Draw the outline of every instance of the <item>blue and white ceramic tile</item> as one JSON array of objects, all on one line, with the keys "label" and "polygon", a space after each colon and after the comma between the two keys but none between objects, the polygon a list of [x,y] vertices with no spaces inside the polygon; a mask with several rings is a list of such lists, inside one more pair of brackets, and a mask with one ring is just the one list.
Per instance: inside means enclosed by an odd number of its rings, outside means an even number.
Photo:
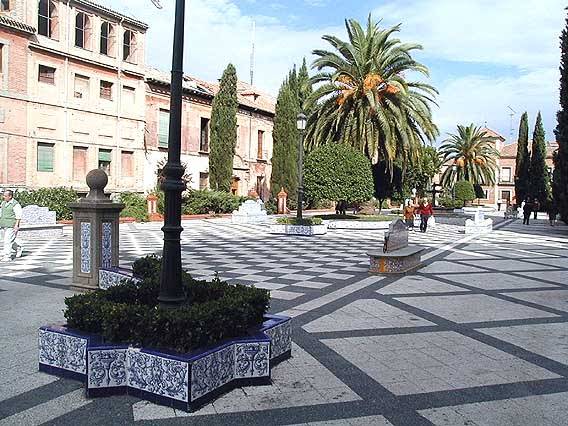
[{"label": "blue and white ceramic tile", "polygon": [[86,359],[87,339],[78,337],[65,335],[47,330],[39,330],[38,336],[39,356],[39,363],[83,374],[86,374]]},{"label": "blue and white ceramic tile", "polygon": [[88,357],[88,388],[104,388],[111,387],[126,386],[126,355],[127,349],[103,349],[99,350],[89,350],[87,355]]},{"label": "blue and white ceramic tile", "polygon": [[270,358],[272,359],[279,356],[284,353],[291,350],[292,341],[291,326],[291,321],[286,321],[286,322],[271,328],[264,332],[270,337],[271,341],[270,354]]},{"label": "blue and white ceramic tile", "polygon": [[235,378],[241,378],[265,377],[269,376],[269,366],[270,346],[270,342],[255,342],[251,343],[239,343],[235,344]]},{"label": "blue and white ceramic tile", "polygon": [[127,371],[127,385],[131,387],[162,396],[186,402],[188,402],[188,366],[187,362],[166,358],[147,353],[141,352],[137,349],[129,348],[126,355]]},{"label": "blue and white ceramic tile", "polygon": [[104,268],[110,268],[112,265],[112,222],[102,222],[102,234],[101,257],[101,266]]},{"label": "blue and white ceramic tile", "polygon": [[191,366],[191,400],[193,401],[200,397],[205,395],[225,384],[232,380],[235,376],[235,345],[230,346],[203,357],[193,362]]},{"label": "blue and white ceramic tile", "polygon": [[82,273],[91,273],[91,222],[81,222],[80,227],[81,234],[80,239],[81,270]]},{"label": "blue and white ceramic tile", "polygon": [[133,277],[133,276],[118,270],[110,270],[101,268],[99,271],[99,288],[103,289],[107,289],[113,286],[120,284],[125,280],[130,280],[136,282],[141,281],[138,279]]}]

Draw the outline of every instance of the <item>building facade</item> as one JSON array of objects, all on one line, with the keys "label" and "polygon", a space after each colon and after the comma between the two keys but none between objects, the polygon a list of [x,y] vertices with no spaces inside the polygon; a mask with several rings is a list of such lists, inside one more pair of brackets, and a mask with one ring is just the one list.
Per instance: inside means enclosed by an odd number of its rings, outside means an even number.
[{"label": "building facade", "polygon": [[[87,191],[85,176],[88,171],[97,167],[105,170],[109,176],[108,192],[147,192],[156,188],[157,172],[167,156],[167,135],[169,115],[169,74],[146,68],[145,60],[145,38],[148,25],[87,0],[1,0],[0,18],[0,187],[35,189],[41,187],[71,186],[81,193]],[[233,193],[244,194],[254,188],[261,194],[268,194],[274,101],[269,95],[257,93],[250,85],[239,83],[238,143],[234,163]],[[191,188],[204,188],[208,186],[208,148],[211,102],[218,88],[216,84],[185,77],[182,143],[182,160],[186,165]]]}]

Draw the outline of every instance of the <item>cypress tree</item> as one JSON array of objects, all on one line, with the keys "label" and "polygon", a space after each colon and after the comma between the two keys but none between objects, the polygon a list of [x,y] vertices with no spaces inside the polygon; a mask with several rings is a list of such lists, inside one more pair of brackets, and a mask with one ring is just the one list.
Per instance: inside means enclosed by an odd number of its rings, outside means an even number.
[{"label": "cypress tree", "polygon": [[299,109],[297,99],[287,79],[281,87],[277,99],[274,122],[273,133],[273,152],[272,163],[271,186],[272,195],[275,199],[282,186],[287,191],[289,200],[295,200],[297,196],[298,174],[297,175],[298,133],[296,126],[296,120]]},{"label": "cypress tree", "polygon": [[542,206],[546,206],[550,199],[550,178],[546,162],[546,149],[545,134],[540,113],[539,111],[537,118],[533,135],[530,164],[530,194],[533,199],[537,199]]},{"label": "cypress tree", "polygon": [[525,200],[528,194],[529,184],[529,178],[530,158],[528,150],[528,117],[527,112],[524,112],[520,120],[516,158],[515,177],[515,191],[517,204],[519,204],[524,200]]},{"label": "cypress tree", "polygon": [[559,147],[555,157],[555,165],[553,189],[554,201],[563,220],[568,224],[568,16],[566,19],[566,25],[562,32],[560,39],[561,52],[560,75],[560,109],[557,114],[557,126],[555,130],[555,134]]},{"label": "cypress tree", "polygon": [[299,106],[302,111],[307,115],[310,113],[307,110],[307,106],[306,99],[311,95],[312,91],[312,86],[309,80],[310,79],[306,62],[306,58],[303,58],[303,62],[298,73],[297,79],[298,83],[298,94]]},{"label": "cypress tree", "polygon": [[237,94],[237,77],[235,67],[230,63],[223,73],[220,83],[219,92],[215,95],[212,105],[210,131],[209,176],[211,189],[221,191],[229,192],[233,173],[233,161],[237,138],[237,111],[238,107]]}]

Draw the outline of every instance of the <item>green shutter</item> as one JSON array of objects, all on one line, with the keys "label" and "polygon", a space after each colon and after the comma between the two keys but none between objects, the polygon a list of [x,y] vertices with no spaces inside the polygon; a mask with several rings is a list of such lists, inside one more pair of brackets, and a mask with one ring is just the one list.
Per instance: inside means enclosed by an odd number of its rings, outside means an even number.
[{"label": "green shutter", "polygon": [[104,162],[111,162],[111,150],[101,150],[103,149],[99,150],[99,162],[103,161]]},{"label": "green shutter", "polygon": [[37,171],[44,172],[53,172],[54,145],[52,144],[38,143],[37,150]]},{"label": "green shutter", "polygon": [[168,148],[169,130],[169,115],[170,117],[169,111],[159,110],[159,117],[158,140],[158,146]]}]

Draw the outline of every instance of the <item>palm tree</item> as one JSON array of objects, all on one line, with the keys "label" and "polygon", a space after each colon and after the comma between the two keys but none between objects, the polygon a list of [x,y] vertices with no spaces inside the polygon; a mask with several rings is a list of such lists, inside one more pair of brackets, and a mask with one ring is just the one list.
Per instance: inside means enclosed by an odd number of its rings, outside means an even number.
[{"label": "palm tree", "polygon": [[449,134],[450,137],[444,141],[440,147],[439,151],[444,163],[448,165],[441,178],[442,185],[447,186],[451,186],[458,180],[466,180],[473,184],[486,185],[491,185],[495,183],[496,160],[499,156],[499,152],[496,149],[491,138],[486,136],[486,131],[471,124],[469,126],[457,125],[458,134]]},{"label": "palm tree", "polygon": [[434,140],[438,134],[438,129],[432,121],[431,108],[438,90],[423,82],[406,81],[405,74],[415,72],[428,76],[428,68],[412,58],[411,52],[422,48],[419,44],[405,43],[391,36],[400,30],[400,25],[382,30],[369,14],[366,31],[356,20],[345,20],[349,41],[343,41],[333,35],[322,36],[336,51],[314,50],[313,54],[317,56],[312,65],[318,72],[310,81],[318,87],[307,100],[307,105],[313,112],[308,119],[307,146],[316,146],[330,142],[340,142],[349,144],[362,151],[375,163],[382,159],[390,163],[395,159],[417,159],[419,148],[424,142]]}]

